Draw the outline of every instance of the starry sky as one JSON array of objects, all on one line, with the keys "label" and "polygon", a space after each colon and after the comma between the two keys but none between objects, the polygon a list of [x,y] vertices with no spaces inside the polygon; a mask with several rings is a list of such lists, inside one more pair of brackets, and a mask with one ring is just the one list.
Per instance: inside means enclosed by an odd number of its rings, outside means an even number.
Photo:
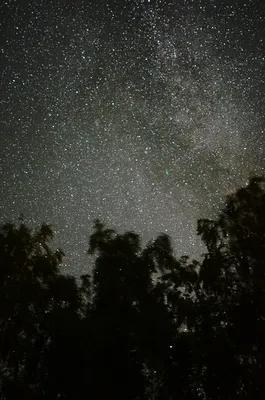
[{"label": "starry sky", "polygon": [[63,248],[66,254],[64,271],[79,275],[87,271],[87,259],[85,255],[94,218],[101,218],[109,226],[121,231],[134,230],[142,235],[144,241],[154,238],[160,231],[171,235],[177,255],[188,254],[196,258],[204,250],[196,233],[196,220],[202,217],[214,217],[222,205],[226,194],[245,184],[251,173],[263,173],[265,166],[264,152],[265,145],[265,5],[259,0],[171,0],[90,1],[72,0],[2,0],[0,7],[0,186],[0,222],[17,218],[20,212],[24,214],[25,221],[35,226],[43,222],[52,223],[56,236],[55,244]]}]

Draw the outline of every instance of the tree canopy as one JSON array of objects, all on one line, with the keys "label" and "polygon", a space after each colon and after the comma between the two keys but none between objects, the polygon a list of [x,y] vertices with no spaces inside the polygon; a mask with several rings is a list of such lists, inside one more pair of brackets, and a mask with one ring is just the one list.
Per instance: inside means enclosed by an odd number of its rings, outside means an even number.
[{"label": "tree canopy", "polygon": [[0,227],[0,400],[24,399],[45,400],[113,399],[117,400],[194,399],[262,399],[265,394],[265,203],[264,177],[252,177],[247,185],[228,197],[216,220],[202,219],[198,221],[197,231],[206,247],[206,251],[201,261],[191,260],[188,256],[175,257],[169,235],[161,234],[144,247],[138,234],[131,232],[120,234],[96,220],[88,242],[88,256],[93,258],[93,268],[78,281],[74,276],[62,274],[63,251],[51,249],[52,227],[44,224],[35,232],[20,219],[18,223],[6,223]]}]

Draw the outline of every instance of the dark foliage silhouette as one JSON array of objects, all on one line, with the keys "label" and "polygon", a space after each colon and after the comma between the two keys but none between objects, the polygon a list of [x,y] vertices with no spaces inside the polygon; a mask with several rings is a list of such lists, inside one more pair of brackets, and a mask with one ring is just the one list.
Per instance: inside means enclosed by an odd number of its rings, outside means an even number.
[{"label": "dark foliage silhouette", "polygon": [[64,254],[61,250],[52,251],[50,244],[53,234],[51,226],[43,224],[37,232],[32,230],[20,219],[18,224],[8,223],[0,228],[0,400],[27,399],[116,399],[141,400],[170,399],[262,399],[265,394],[265,210],[264,178],[252,177],[247,186],[228,196],[224,207],[216,220],[198,220],[197,231],[207,248],[201,262],[191,260],[186,255],[176,259],[169,236],[162,234],[143,247],[139,236],[134,231],[121,234],[105,227],[100,220],[95,221],[93,232],[89,238],[88,255],[93,258],[94,267],[77,282],[76,278],[62,273],[61,266]]}]

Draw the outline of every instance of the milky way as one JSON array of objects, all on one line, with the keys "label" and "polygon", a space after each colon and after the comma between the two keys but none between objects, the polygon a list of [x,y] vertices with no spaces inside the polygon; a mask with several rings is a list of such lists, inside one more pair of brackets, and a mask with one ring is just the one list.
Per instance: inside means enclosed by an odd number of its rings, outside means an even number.
[{"label": "milky way", "polygon": [[14,1],[1,2],[0,60],[1,80],[0,102],[1,146],[1,221],[16,218],[22,212],[26,221],[35,226],[43,221],[51,223],[56,233],[56,243],[66,252],[65,271],[80,274],[87,270],[85,254],[93,220],[98,217],[119,231],[134,230],[148,240],[163,231],[171,235],[177,254],[199,255],[203,250],[196,235],[196,220],[202,217],[214,217],[222,205],[226,194],[245,184],[250,174],[263,172],[265,165],[264,157],[265,141],[264,133],[265,9],[259,1],[248,1],[245,5],[238,1],[108,1],[35,1],[30,2]]}]

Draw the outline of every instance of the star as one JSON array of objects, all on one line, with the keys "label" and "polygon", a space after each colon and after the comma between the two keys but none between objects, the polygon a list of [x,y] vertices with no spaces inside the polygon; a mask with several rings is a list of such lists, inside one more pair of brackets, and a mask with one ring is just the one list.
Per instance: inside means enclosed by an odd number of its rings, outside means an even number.
[{"label": "star", "polygon": [[112,228],[122,231],[134,230],[142,236],[145,243],[161,232],[166,232],[171,236],[176,253],[199,257],[204,250],[196,232],[197,218],[215,216],[222,206],[226,195],[245,183],[251,173],[264,173],[264,125],[264,10],[252,1],[239,4],[213,1],[202,4],[188,0],[184,2],[156,2],[150,1],[124,2],[117,8],[112,0],[93,8],[92,2],[79,1],[76,7],[49,2],[31,2],[26,5],[2,1],[0,8],[3,24],[1,29],[0,50],[1,80],[0,107],[1,191],[0,195],[1,221],[16,219],[21,212],[32,226],[36,226],[43,222],[51,223],[56,233],[54,246],[62,248],[66,254],[64,271],[78,275],[87,271],[88,263],[86,252],[94,218],[99,218]]}]

